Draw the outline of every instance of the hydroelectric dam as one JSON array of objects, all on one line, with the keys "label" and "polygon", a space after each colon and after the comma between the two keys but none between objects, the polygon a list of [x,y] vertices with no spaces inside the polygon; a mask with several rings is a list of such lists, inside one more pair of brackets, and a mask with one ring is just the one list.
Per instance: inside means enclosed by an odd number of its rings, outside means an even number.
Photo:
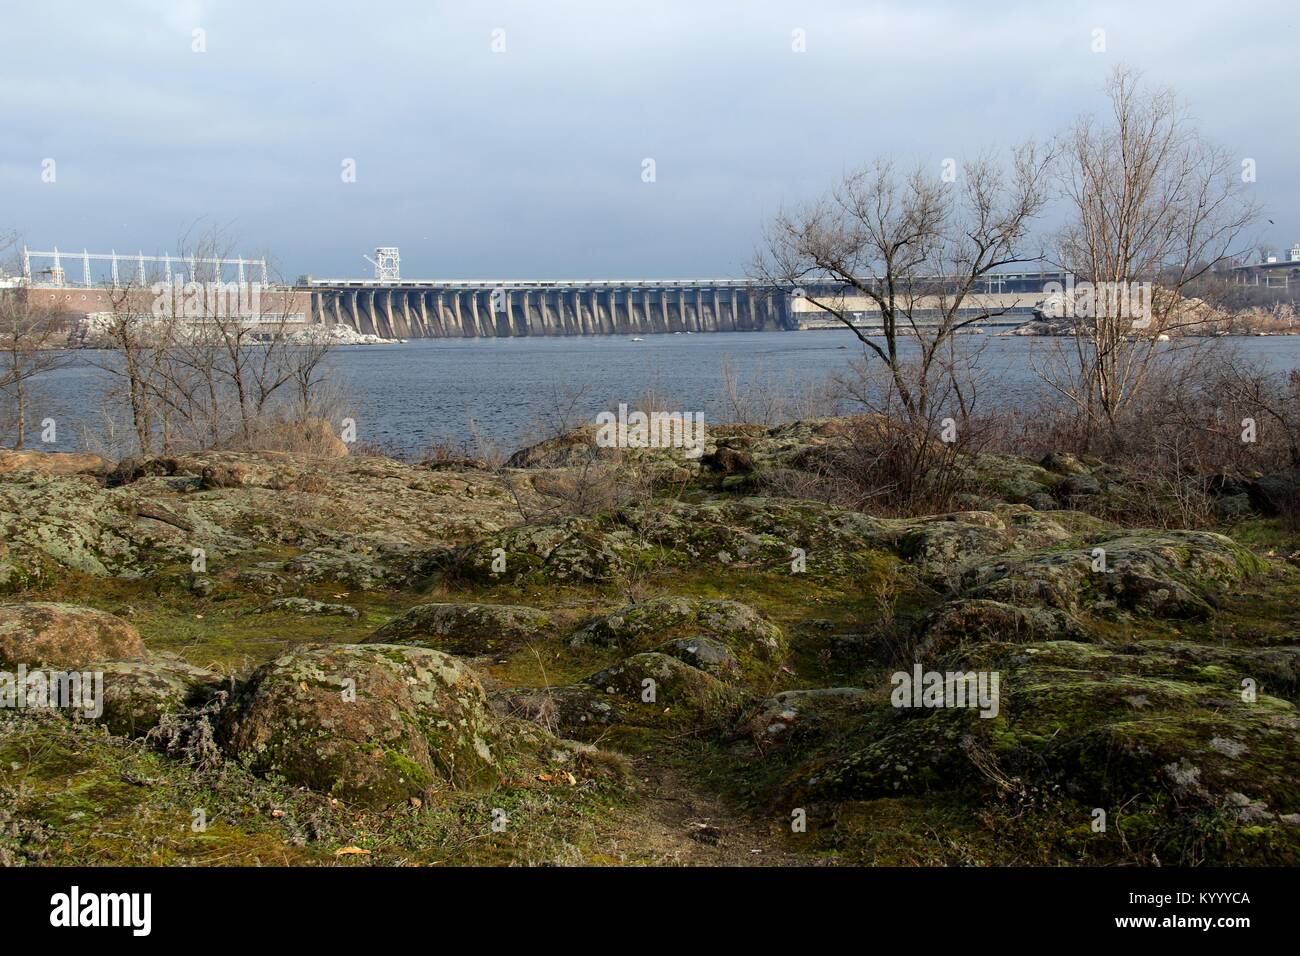
[{"label": "hydroelectric dam", "polygon": [[[872,301],[838,284],[817,282],[795,293],[752,279],[519,280],[410,280],[391,277],[350,280],[307,280],[312,324],[345,324],[358,332],[390,339],[771,331],[842,327],[808,298],[835,299],[864,328],[880,325],[879,310]],[[1030,320],[1045,296],[1044,286],[1058,274],[1037,272],[986,277],[963,304],[962,315],[991,314],[983,324],[994,326],[1018,325]],[[927,322],[927,311],[938,321],[938,297],[927,310],[922,300],[914,311],[919,322]]]},{"label": "hydroelectric dam", "polygon": [[[871,300],[838,283],[812,280],[796,291],[752,279],[499,280],[416,280],[400,278],[400,256],[397,247],[378,247],[371,262],[375,269],[374,279],[305,279],[310,296],[309,323],[346,325],[358,332],[392,339],[771,331],[829,327],[837,323],[810,298],[834,299],[864,327],[879,325],[879,309]],[[1016,325],[1027,321],[1046,295],[1045,284],[1062,277],[1055,272],[994,273],[981,278],[961,311],[968,316],[991,315],[985,325]],[[932,303],[917,300],[914,315],[919,323],[940,318],[938,295]],[[945,285],[944,280],[931,280],[936,289]]]},{"label": "hydroelectric dam", "polygon": [[[756,279],[648,279],[432,280],[400,278],[398,248],[377,247],[373,278],[320,279],[304,276],[293,284],[271,281],[266,260],[59,252],[57,248],[47,252],[23,249],[23,275],[7,280],[38,304],[73,318],[102,316],[114,309],[114,290],[151,288],[162,279],[164,287],[200,276],[233,280],[233,286],[261,285],[266,315],[291,327],[339,325],[386,339],[659,334],[842,328],[817,302],[832,302],[861,329],[878,330],[882,320],[876,302],[843,283],[811,278],[795,290]],[[1060,272],[993,273],[980,277],[964,300],[959,316],[987,326],[1015,326],[1030,320],[1046,298],[1049,284],[1065,278]],[[910,316],[920,326],[941,320],[948,278],[914,279]]]}]

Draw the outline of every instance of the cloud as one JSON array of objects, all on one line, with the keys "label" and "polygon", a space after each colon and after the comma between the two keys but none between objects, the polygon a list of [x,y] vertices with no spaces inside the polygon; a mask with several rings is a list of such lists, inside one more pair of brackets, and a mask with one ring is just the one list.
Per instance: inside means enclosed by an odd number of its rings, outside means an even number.
[{"label": "cloud", "polygon": [[[400,244],[406,274],[433,276],[740,275],[766,218],[780,205],[815,194],[843,170],[886,152],[930,162],[1053,133],[1080,110],[1099,107],[1098,88],[1111,64],[1122,58],[1182,93],[1208,134],[1257,162],[1259,197],[1276,223],[1275,245],[1300,239],[1299,188],[1289,174],[1300,131],[1282,119],[1298,14],[1246,0],[1229,9],[1203,0],[1136,5],[1012,3],[992,11],[973,4],[658,0],[438,4],[401,0],[380,5],[163,2],[91,5],[51,0],[8,10],[0,42],[0,109],[6,118],[0,160],[3,215],[36,246],[165,249],[191,223],[203,217],[230,223],[248,249],[272,248],[290,273],[359,274],[366,268],[359,256],[377,244]],[[40,162],[58,160],[58,182],[40,182]],[[341,181],[341,162],[356,160],[357,182]],[[656,160],[656,182],[642,182],[643,159]],[[1090,50],[1096,29],[1105,30],[1106,53]],[[192,52],[195,29],[204,30],[206,53]],[[802,31],[807,52],[793,50],[795,30]]]}]

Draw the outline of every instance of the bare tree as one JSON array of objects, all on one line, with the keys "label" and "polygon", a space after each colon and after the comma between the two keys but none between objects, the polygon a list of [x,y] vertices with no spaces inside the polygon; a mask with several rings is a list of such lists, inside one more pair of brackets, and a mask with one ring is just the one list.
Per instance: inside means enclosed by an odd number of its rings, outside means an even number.
[{"label": "bare tree", "polygon": [[162,411],[165,401],[165,376],[161,367],[169,345],[176,334],[176,327],[170,316],[155,314],[156,293],[150,290],[149,278],[127,280],[108,290],[109,313],[101,318],[101,336],[111,348],[111,354],[96,363],[98,367],[120,380],[124,389],[139,452],[144,455],[152,455],[157,443],[160,420],[170,420],[170,415]]},{"label": "bare tree", "polygon": [[[846,177],[827,197],[794,213],[781,213],[770,226],[753,267],[754,275],[789,294],[798,295],[854,332],[869,354],[881,362],[904,414],[922,421],[933,413],[938,381],[951,391],[953,336],[1005,312],[1010,306],[993,306],[978,297],[980,282],[1001,268],[1037,259],[1024,251],[1030,226],[1046,205],[1049,155],[1030,143],[1015,150],[1008,165],[985,155],[966,165],[954,182],[918,167],[903,175],[891,161],[882,160]],[[879,312],[880,340],[861,327],[861,313]],[[917,345],[914,359],[905,355],[901,344],[910,337]]]},{"label": "bare tree", "polygon": [[66,354],[60,347],[63,343],[63,322],[54,312],[33,307],[25,290],[0,288],[0,392],[11,398],[14,434],[14,449],[24,448],[32,380],[66,364]]},{"label": "bare tree", "polygon": [[290,439],[282,426],[320,416],[319,403],[329,368],[324,361],[332,345],[328,336],[297,328],[292,297],[281,287],[255,282],[234,282],[222,273],[222,262],[231,258],[232,243],[217,229],[182,239],[169,274],[139,277],[111,290],[112,309],[102,332],[115,354],[101,366],[123,381],[140,452],[146,454],[194,449],[275,447]]},{"label": "bare tree", "polygon": [[1111,111],[1104,121],[1082,116],[1065,137],[1058,174],[1069,220],[1058,236],[1056,257],[1061,268],[1098,290],[1153,283],[1145,315],[1123,307],[1126,296],[1096,294],[1090,315],[1077,323],[1074,336],[1039,371],[1045,381],[1074,406],[1088,440],[1101,428],[1114,429],[1115,419],[1172,351],[1159,345],[1161,336],[1198,320],[1186,309],[1185,291],[1230,255],[1259,211],[1245,196],[1235,159],[1228,151],[1204,140],[1170,89],[1145,89],[1137,72],[1118,66],[1105,85]]}]

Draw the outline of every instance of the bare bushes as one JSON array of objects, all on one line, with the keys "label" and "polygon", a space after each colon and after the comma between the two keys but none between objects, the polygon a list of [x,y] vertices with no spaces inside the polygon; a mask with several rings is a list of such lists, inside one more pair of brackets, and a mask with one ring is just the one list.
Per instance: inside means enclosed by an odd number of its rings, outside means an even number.
[{"label": "bare bushes", "polygon": [[[977,366],[982,345],[949,337],[936,351],[900,358],[891,369],[865,355],[850,366],[849,372],[835,377],[822,393],[836,396],[837,404],[860,412],[839,422],[833,439],[801,456],[797,467],[775,470],[764,480],[774,494],[818,500],[879,515],[918,515],[956,510],[970,483],[965,461],[988,445],[1000,423],[977,412],[983,381]],[[910,399],[922,387],[927,397],[923,404]]]},{"label": "bare bushes", "polygon": [[1300,472],[1300,374],[1276,372],[1242,358],[1227,342],[1215,340],[1179,350],[1150,373],[1143,388],[1101,431],[1069,402],[1044,403],[1028,416],[1016,420],[1008,450],[1033,457],[1054,451],[1068,451],[1114,470],[1107,494],[1088,505],[1101,516],[1121,522],[1169,527],[1203,527],[1223,522],[1222,499],[1233,498],[1265,513],[1292,514]]},{"label": "bare bushes", "polygon": [[185,248],[175,262],[189,265],[190,274],[133,278],[108,290],[110,310],[97,318],[99,337],[109,348],[98,364],[113,382],[109,397],[119,399],[135,439],[133,451],[146,456],[204,450],[279,450],[307,454],[334,455],[347,453],[333,429],[347,416],[340,414],[346,403],[330,377],[328,337],[303,333],[292,296],[282,287],[223,280],[221,260],[228,257],[225,240],[213,232]]}]

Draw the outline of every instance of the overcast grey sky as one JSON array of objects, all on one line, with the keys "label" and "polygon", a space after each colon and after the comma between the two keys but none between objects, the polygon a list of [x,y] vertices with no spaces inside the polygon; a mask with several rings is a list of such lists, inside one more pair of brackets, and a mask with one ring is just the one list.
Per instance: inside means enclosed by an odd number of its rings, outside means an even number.
[{"label": "overcast grey sky", "polygon": [[[1180,92],[1208,135],[1257,163],[1256,197],[1265,207],[1264,239],[1287,247],[1300,238],[1300,102],[1296,92],[1300,5],[1247,0],[1122,3],[860,3],[832,0],[571,0],[280,3],[182,0],[10,0],[0,15],[0,231],[16,228],[33,248],[167,252],[196,220],[223,225],[249,254],[273,253],[287,275],[362,276],[371,269],[360,257],[382,243],[401,246],[404,277],[644,277],[742,275],[764,222],[781,204],[813,196],[841,172],[884,152],[933,164],[1059,130],[1079,110],[1100,108],[1099,87],[1112,63],[1124,60]],[[356,182],[342,181],[343,160],[355,160]],[[1105,30],[1105,53],[1092,52],[1095,29]],[[655,160],[655,182],[642,181],[646,158]],[[54,159],[55,182],[41,181],[46,159]],[[196,28],[202,30],[207,52],[193,52]],[[795,30],[803,31],[807,52],[795,52]]]}]

